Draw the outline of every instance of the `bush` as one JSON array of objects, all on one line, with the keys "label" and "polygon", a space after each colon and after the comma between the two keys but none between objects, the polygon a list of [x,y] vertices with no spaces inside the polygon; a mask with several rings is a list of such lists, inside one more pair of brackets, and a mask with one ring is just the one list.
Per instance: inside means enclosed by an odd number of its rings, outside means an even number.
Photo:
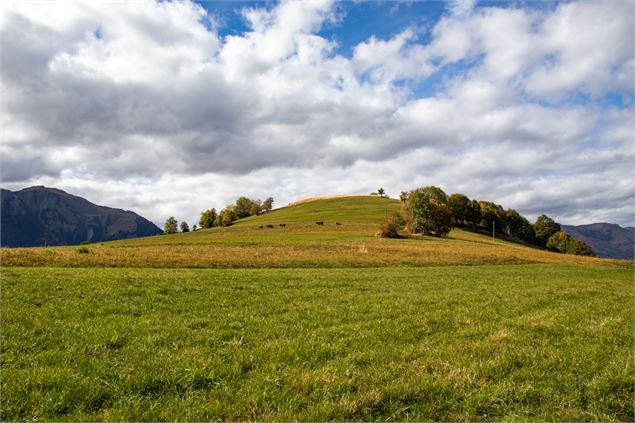
[{"label": "bush", "polygon": [[91,242],[86,240],[84,241],[83,241],[79,244],[82,245],[87,245],[91,244]]},{"label": "bush", "polygon": [[397,212],[388,218],[380,227],[379,231],[374,235],[382,238],[399,238],[400,236],[398,232],[404,223],[403,219]]},{"label": "bush", "polygon": [[575,239],[568,234],[562,231],[558,231],[549,238],[546,244],[547,249],[566,254],[589,256],[595,256],[595,254],[589,245],[580,240]]},{"label": "bush", "polygon": [[92,252],[86,247],[79,247],[77,250],[78,253],[81,254],[89,254]]}]

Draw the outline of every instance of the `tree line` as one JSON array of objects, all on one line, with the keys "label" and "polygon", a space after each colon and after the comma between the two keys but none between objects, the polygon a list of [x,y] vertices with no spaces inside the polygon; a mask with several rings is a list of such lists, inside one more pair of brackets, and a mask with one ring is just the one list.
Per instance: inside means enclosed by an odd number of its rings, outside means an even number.
[{"label": "tree line", "polygon": [[[270,197],[263,201],[250,199],[244,196],[239,196],[235,203],[227,205],[219,212],[214,208],[202,211],[199,219],[198,226],[193,224],[193,231],[199,228],[204,229],[215,227],[232,225],[235,220],[271,211],[273,207],[274,199]],[[166,221],[164,227],[164,233],[169,234],[177,232],[179,227],[178,221],[171,215]],[[180,223],[181,232],[189,232],[189,225],[184,221]]]},{"label": "tree line", "polygon": [[513,209],[505,209],[500,205],[492,202],[470,199],[463,194],[455,193],[448,196],[442,189],[434,186],[429,186],[409,191],[403,191],[400,195],[402,206],[400,212],[390,217],[381,227],[379,235],[385,237],[398,237],[398,231],[402,229],[414,234],[421,233],[427,235],[442,237],[447,235],[453,227],[460,227],[478,231],[494,231],[512,238],[553,251],[570,254],[594,256],[592,249],[583,241],[575,239],[561,230],[561,225],[543,213],[533,224]]}]

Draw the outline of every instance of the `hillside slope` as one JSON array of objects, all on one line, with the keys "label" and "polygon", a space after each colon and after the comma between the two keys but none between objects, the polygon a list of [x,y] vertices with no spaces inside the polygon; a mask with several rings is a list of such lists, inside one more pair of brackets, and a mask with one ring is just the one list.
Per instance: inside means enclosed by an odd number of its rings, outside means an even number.
[{"label": "hillside slope", "polygon": [[383,198],[358,196],[314,201],[281,208],[264,215],[247,218],[230,227],[208,229],[185,233],[121,240],[89,246],[87,251],[71,247],[58,247],[19,249],[1,249],[0,254],[3,263],[9,265],[152,267],[249,268],[304,267],[365,267],[498,264],[559,263],[586,265],[625,266],[626,262],[559,254],[528,247],[498,239],[494,243],[490,237],[458,229],[453,230],[446,239],[423,236],[405,236],[401,239],[384,239],[373,236],[387,214],[399,207],[399,201]]},{"label": "hillside slope", "polygon": [[0,189],[1,203],[1,246],[24,247],[48,245],[69,245],[78,244],[84,241],[97,242],[158,234],[163,233],[156,225],[133,212],[96,205],[82,198],[57,189],[39,186],[27,188],[16,192]]},{"label": "hillside slope", "polygon": [[634,227],[622,227],[616,224],[604,223],[596,223],[592,224],[575,226],[567,225],[562,225],[562,230],[575,238],[583,241],[590,245],[596,254],[601,257],[620,259],[634,259],[635,254],[634,231]]}]

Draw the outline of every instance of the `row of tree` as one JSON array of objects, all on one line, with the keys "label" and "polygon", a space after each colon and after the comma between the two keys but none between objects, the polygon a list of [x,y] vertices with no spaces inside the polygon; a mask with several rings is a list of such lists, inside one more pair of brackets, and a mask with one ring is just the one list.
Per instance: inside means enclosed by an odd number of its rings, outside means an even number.
[{"label": "row of tree", "polygon": [[504,209],[501,205],[486,201],[472,200],[460,193],[448,195],[441,189],[433,185],[415,190],[402,192],[400,196],[402,203],[401,213],[390,218],[381,228],[382,236],[397,236],[397,230],[403,226],[411,233],[420,233],[436,236],[446,236],[453,227],[463,227],[478,231],[494,231],[516,239],[554,251],[580,255],[594,255],[592,249],[585,243],[561,231],[560,225],[549,217],[543,214],[533,224],[513,209]]},{"label": "row of tree", "polygon": [[[264,201],[254,200],[242,196],[237,199],[235,203],[228,205],[218,213],[215,208],[205,210],[200,214],[199,225],[201,229],[222,226],[230,226],[235,220],[254,215],[271,211],[275,200],[271,196]],[[164,227],[164,232],[168,234],[177,233],[179,226],[178,221],[171,215],[166,221]],[[180,225],[181,232],[189,232],[190,228],[187,222],[183,221]],[[197,230],[197,225],[193,225],[193,230]]]}]

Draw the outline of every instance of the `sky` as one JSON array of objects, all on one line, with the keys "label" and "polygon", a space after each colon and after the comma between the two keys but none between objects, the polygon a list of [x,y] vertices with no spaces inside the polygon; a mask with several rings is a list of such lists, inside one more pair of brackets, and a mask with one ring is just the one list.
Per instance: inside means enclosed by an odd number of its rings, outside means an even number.
[{"label": "sky", "polygon": [[562,224],[612,223],[635,225],[635,45],[635,2],[614,0],[551,2],[523,1],[405,1],[341,2],[325,1],[207,2],[138,0],[127,2],[2,2],[0,9],[0,186],[13,191],[37,184],[59,188],[101,205],[132,210],[162,226],[168,215],[196,224],[202,209],[220,209],[241,195],[262,199],[273,196],[275,208],[306,197],[333,194],[367,194],[382,187],[394,198],[402,191],[430,185],[515,209],[532,220],[544,212]]}]

